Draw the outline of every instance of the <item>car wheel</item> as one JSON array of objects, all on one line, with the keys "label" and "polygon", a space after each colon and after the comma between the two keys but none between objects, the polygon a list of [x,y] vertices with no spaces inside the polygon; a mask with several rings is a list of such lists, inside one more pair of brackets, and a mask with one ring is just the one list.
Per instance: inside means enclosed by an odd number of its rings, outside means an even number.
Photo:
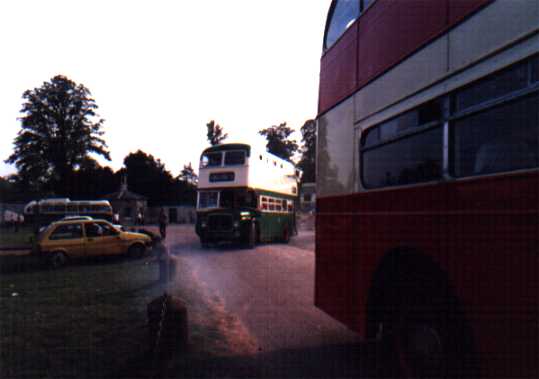
[{"label": "car wheel", "polygon": [[140,258],[144,255],[145,251],[145,247],[142,245],[138,243],[129,247],[128,252],[128,256],[131,258]]},{"label": "car wheel", "polygon": [[67,256],[62,252],[54,252],[50,255],[49,260],[49,266],[54,269],[60,268],[60,267],[64,266],[67,262]]}]

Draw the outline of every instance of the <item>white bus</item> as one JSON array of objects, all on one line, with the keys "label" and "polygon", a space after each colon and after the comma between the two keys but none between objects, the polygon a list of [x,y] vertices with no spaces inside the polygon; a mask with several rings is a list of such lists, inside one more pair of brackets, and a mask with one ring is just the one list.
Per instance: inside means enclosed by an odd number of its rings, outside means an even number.
[{"label": "white bus", "polygon": [[32,201],[27,204],[24,209],[24,214],[25,220],[29,223],[36,223],[40,226],[46,225],[52,222],[63,218],[67,216],[90,216],[94,218],[104,219],[112,222],[112,208],[108,200],[93,200],[73,201],[68,198],[53,198],[49,199],[44,199],[36,201]]},{"label": "white bus", "polygon": [[243,243],[252,248],[258,242],[279,241],[288,242],[291,235],[296,233],[295,212],[298,193],[298,172],[292,163],[264,151],[257,152],[249,144],[222,144],[205,149],[201,155],[198,186],[196,231],[203,246],[211,242],[229,241]]}]

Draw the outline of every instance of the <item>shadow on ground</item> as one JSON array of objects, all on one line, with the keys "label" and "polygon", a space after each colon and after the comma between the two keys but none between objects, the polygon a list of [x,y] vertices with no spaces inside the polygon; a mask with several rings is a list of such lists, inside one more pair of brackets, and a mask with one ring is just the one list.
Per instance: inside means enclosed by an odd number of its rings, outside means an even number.
[{"label": "shadow on ground", "polygon": [[348,344],[344,345],[330,345],[298,349],[289,349],[247,356],[220,357],[203,355],[199,356],[188,354],[184,357],[173,358],[171,362],[160,367],[156,366],[149,355],[142,359],[133,360],[125,372],[119,373],[118,377],[125,378],[145,378],[153,376],[167,378],[299,378],[365,378],[374,377],[374,350],[372,346],[365,344]]}]

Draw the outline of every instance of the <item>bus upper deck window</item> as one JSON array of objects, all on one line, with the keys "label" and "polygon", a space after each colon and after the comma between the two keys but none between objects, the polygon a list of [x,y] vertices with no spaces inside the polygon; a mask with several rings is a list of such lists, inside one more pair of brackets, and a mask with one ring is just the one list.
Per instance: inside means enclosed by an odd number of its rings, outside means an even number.
[{"label": "bus upper deck window", "polygon": [[325,38],[324,49],[327,49],[333,45],[338,39],[353,23],[359,16],[360,12],[360,0],[337,0],[331,12]]},{"label": "bus upper deck window", "polygon": [[225,157],[225,165],[240,165],[245,163],[245,152],[243,151],[227,151]]},{"label": "bus upper deck window", "polygon": [[219,152],[215,152],[217,153],[207,153],[202,156],[201,161],[201,167],[210,167],[221,166],[222,156],[223,155]]}]

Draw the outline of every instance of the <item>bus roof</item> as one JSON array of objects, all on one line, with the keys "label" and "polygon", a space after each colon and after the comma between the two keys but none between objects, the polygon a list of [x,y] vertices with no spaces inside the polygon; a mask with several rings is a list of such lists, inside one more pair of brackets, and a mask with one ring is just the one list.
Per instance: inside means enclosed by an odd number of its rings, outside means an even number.
[{"label": "bus roof", "polygon": [[229,143],[225,144],[221,144],[215,145],[205,149],[202,153],[203,154],[213,152],[225,151],[234,150],[243,150],[247,152],[247,156],[250,156],[251,147],[249,144],[241,143]]}]

